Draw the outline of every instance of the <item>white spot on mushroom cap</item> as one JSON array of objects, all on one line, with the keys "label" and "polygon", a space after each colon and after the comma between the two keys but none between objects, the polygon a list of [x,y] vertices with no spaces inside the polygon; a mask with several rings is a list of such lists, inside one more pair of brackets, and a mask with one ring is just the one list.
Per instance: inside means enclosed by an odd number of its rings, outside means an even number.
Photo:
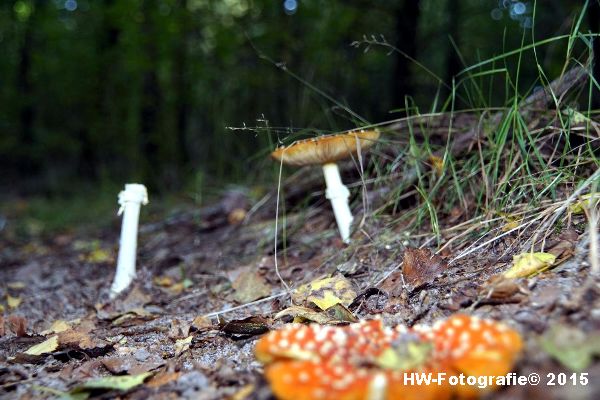
[{"label": "white spot on mushroom cap", "polygon": [[469,331],[464,331],[460,334],[459,339],[460,341],[464,343],[466,343],[470,342],[471,337]]},{"label": "white spot on mushroom cap", "polygon": [[487,329],[482,332],[482,336],[485,341],[489,344],[493,344],[492,345],[496,343],[496,340],[493,334],[490,330]]},{"label": "white spot on mushroom cap", "polygon": [[383,373],[376,373],[372,379],[369,384],[367,396],[366,399],[378,400],[382,400],[386,398],[387,380],[387,376]]},{"label": "white spot on mushroom cap", "polygon": [[310,375],[305,371],[301,371],[298,375],[298,381],[302,383],[307,383],[310,379]]},{"label": "white spot on mushroom cap", "polygon": [[481,329],[481,321],[480,319],[476,317],[472,317],[470,323],[470,329],[475,331]]},{"label": "white spot on mushroom cap", "polygon": [[295,336],[296,339],[301,341],[302,340],[305,338],[307,333],[306,330],[302,329],[300,329],[296,331]]}]

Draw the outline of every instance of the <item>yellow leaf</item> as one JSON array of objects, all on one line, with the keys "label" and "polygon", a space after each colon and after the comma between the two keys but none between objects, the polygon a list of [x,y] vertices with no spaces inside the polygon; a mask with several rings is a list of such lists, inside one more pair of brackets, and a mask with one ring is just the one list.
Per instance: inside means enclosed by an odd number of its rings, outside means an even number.
[{"label": "yellow leaf", "polygon": [[192,334],[184,339],[180,339],[176,341],[175,346],[176,353],[175,355],[177,356],[184,352],[184,351],[188,350],[192,341],[193,337]]},{"label": "yellow leaf", "polygon": [[26,350],[25,354],[37,356],[46,353],[51,353],[57,349],[59,344],[57,335],[55,335],[43,342],[33,346]]},{"label": "yellow leaf", "polygon": [[150,372],[146,372],[135,375],[114,376],[104,377],[85,382],[84,384],[72,390],[71,394],[77,393],[93,389],[98,389],[117,390],[126,391],[142,384],[152,373]]},{"label": "yellow leaf", "polygon": [[230,397],[230,400],[243,400],[249,398],[252,393],[253,393],[255,389],[255,385],[253,384],[247,384]]},{"label": "yellow leaf", "polygon": [[168,276],[158,276],[160,277],[155,277],[153,280],[155,285],[163,287],[169,287],[175,284],[174,279]]},{"label": "yellow leaf", "polygon": [[443,171],[444,165],[444,160],[441,158],[434,155],[429,155],[429,160],[434,168],[438,175],[441,175]]},{"label": "yellow leaf", "polygon": [[21,304],[22,300],[20,297],[15,297],[11,296],[8,294],[6,294],[6,296],[7,304],[10,309],[14,309],[18,307]]},{"label": "yellow leaf", "polygon": [[600,195],[599,191],[594,193],[591,193],[581,196],[579,200],[569,206],[570,212],[574,214],[583,214],[585,209],[590,209],[592,206],[592,201],[596,201],[596,205],[600,199]]},{"label": "yellow leaf", "polygon": [[100,248],[91,251],[85,258],[86,261],[92,263],[101,263],[110,262],[113,260],[110,251]]},{"label": "yellow leaf", "polygon": [[571,122],[574,124],[583,124],[590,120],[583,114],[575,109],[571,107],[567,107],[563,112],[563,114],[568,116],[571,117]]},{"label": "yellow leaf", "polygon": [[341,275],[314,281],[299,287],[293,296],[294,302],[300,304],[308,304],[313,303],[323,311],[337,304],[341,304],[345,306],[350,305],[357,295],[350,281]]},{"label": "yellow leaf", "polygon": [[16,290],[20,290],[25,288],[25,283],[19,281],[15,281],[13,282],[8,282],[7,285],[8,288]]},{"label": "yellow leaf", "polygon": [[63,320],[57,320],[52,323],[52,324],[49,329],[46,330],[40,333],[44,335],[63,332],[68,330],[71,329],[71,325],[67,322]]},{"label": "yellow leaf", "polygon": [[519,226],[519,221],[514,220],[514,221],[507,222],[507,223],[501,228],[503,232],[507,232],[516,228]]},{"label": "yellow leaf", "polygon": [[519,278],[532,276],[548,268],[553,265],[556,259],[555,255],[548,253],[539,252],[535,253],[524,253],[513,256],[513,266],[503,274],[506,278]]}]

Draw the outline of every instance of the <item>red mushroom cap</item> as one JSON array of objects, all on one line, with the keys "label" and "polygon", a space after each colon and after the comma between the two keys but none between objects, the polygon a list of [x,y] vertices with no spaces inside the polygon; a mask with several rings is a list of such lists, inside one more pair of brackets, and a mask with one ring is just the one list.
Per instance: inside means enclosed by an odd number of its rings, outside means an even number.
[{"label": "red mushroom cap", "polygon": [[463,374],[476,376],[487,375],[504,375],[510,371],[522,346],[521,338],[518,333],[499,323],[465,315],[456,315],[431,326],[418,325],[411,329],[401,326],[392,329],[384,326],[380,320],[365,321],[341,327],[291,324],[280,330],[271,332],[259,340],[256,347],[256,357],[265,364],[265,374],[276,397],[285,400],[334,400],[385,399],[389,400],[466,398],[477,397],[481,392],[477,387],[443,384],[417,385],[404,384],[405,373],[432,373],[445,372],[447,376]]}]

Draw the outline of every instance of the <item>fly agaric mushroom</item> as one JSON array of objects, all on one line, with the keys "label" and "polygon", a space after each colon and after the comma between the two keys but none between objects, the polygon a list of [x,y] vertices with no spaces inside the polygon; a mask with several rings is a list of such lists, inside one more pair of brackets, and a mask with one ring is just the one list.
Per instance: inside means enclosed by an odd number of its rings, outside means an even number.
[{"label": "fly agaric mushroom", "polygon": [[294,142],[290,145],[280,147],[270,154],[273,158],[287,165],[295,166],[322,165],[326,183],[326,196],[331,202],[340,234],[344,243],[349,243],[350,237],[350,227],[353,217],[348,204],[349,190],[342,182],[337,162],[372,146],[381,134],[376,130],[365,131],[361,130],[341,134],[329,135]]},{"label": "fly agaric mushroom", "polygon": [[343,327],[291,324],[278,331],[270,332],[257,343],[255,351],[258,360],[265,364],[265,375],[278,399],[317,400],[339,399],[346,400],[379,400],[432,399],[467,398],[478,397],[480,388],[473,386],[450,385],[447,380],[443,383],[422,384],[405,382],[406,374],[446,373],[446,379],[461,374],[475,376],[504,375],[509,372],[522,346],[518,333],[496,322],[463,315],[457,315],[430,326],[419,325],[410,329],[403,326],[387,329],[380,320],[364,321]]}]

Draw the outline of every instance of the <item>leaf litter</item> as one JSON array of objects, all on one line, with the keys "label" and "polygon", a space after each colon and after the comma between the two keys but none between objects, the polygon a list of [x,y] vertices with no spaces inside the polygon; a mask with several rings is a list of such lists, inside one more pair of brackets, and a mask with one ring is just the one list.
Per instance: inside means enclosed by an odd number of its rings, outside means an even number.
[{"label": "leaf litter", "polygon": [[[52,393],[72,396],[137,398],[270,399],[271,393],[262,376],[263,367],[254,357],[254,345],[261,335],[295,321],[344,326],[359,320],[379,318],[388,326],[428,324],[460,312],[509,322],[525,339],[524,353],[517,365],[517,371],[589,371],[590,376],[600,376],[597,341],[600,325],[600,295],[597,282],[590,284],[585,245],[586,214],[573,211],[563,226],[525,249],[518,224],[505,231],[506,218],[498,220],[496,237],[488,236],[494,229],[465,219],[469,214],[462,211],[450,212],[437,223],[450,230],[437,248],[427,230],[404,236],[399,227],[389,230],[381,220],[367,218],[348,248],[337,238],[333,219],[325,213],[323,203],[310,204],[308,213],[288,215],[285,245],[278,259],[280,275],[293,289],[288,294],[275,272],[272,250],[274,233],[273,208],[266,205],[253,211],[238,195],[224,195],[232,204],[219,204],[200,210],[182,210],[176,218],[141,225],[138,256],[139,274],[132,288],[114,301],[108,301],[108,287],[115,266],[104,256],[113,250],[118,233],[115,227],[70,246],[54,238],[40,239],[35,244],[20,242],[2,257],[1,279],[21,284],[7,288],[2,299],[17,296],[22,301],[0,320],[0,358],[6,364],[0,377],[0,393],[12,398],[40,397]],[[528,388],[512,388],[495,393],[495,399],[529,398]],[[561,398],[550,387],[536,388],[538,397]],[[599,392],[599,379],[590,379],[589,393]],[[512,276],[504,273],[520,263],[527,264]],[[509,222],[523,224],[527,216],[520,214]],[[211,216],[199,225],[195,217],[200,214]],[[473,251],[486,240],[490,242]]]}]

